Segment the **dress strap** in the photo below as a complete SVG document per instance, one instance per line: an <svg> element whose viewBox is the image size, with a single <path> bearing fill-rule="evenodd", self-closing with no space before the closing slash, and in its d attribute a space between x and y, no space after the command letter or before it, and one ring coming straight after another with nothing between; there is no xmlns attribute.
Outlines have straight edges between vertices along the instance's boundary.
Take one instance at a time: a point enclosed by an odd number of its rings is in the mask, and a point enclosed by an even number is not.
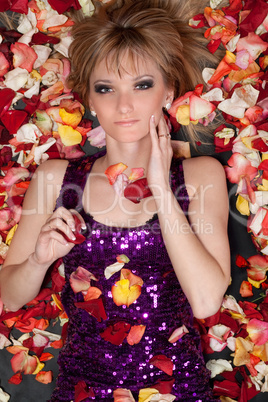
<svg viewBox="0 0 268 402"><path fill-rule="evenodd" d="M189 198L185 183L183 165L183 158L173 159L172 160L170 171L170 182L171 188L180 206L185 214L188 212L189 202Z"/></svg>
<svg viewBox="0 0 268 402"><path fill-rule="evenodd" d="M75 209L79 212L82 208L82 198L85 185L89 174L93 164L95 160L104 154L103 152L92 155L82 157L82 158L71 160L69 162L64 176L60 194L56 202L56 208L62 206L68 209Z"/></svg>

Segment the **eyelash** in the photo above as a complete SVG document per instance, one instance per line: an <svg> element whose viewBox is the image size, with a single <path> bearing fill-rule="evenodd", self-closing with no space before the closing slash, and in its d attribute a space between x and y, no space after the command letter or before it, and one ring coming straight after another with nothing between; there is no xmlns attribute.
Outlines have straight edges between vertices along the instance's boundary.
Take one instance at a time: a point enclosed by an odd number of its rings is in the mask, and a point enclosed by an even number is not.
<svg viewBox="0 0 268 402"><path fill-rule="evenodd" d="M152 81L143 81L139 83L138 83L135 85L135 89L141 90L141 91L149 89L153 87L154 86L154 82ZM95 88L94 87L96 93L104 94L108 93L112 91L112 88L108 86L102 85L96 85Z"/></svg>

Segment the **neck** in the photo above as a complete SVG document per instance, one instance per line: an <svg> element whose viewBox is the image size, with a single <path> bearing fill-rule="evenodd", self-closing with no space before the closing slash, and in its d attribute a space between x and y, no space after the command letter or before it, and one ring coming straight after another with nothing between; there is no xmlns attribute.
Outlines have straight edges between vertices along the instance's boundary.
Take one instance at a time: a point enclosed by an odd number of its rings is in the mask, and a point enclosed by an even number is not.
<svg viewBox="0 0 268 402"><path fill-rule="evenodd" d="M137 142L125 143L115 141L113 138L107 136L106 143L106 147L107 151L105 156L103 160L105 170L108 166L122 162L128 166L128 168L125 172L126 174L130 173L131 168L138 167L143 167L145 171L145 176L151 153L151 140L149 135Z"/></svg>

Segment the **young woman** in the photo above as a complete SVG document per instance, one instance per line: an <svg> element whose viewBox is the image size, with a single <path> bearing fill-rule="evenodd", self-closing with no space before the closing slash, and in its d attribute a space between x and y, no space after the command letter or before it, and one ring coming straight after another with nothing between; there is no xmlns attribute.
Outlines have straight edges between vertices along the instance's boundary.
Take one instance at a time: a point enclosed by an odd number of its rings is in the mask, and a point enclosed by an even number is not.
<svg viewBox="0 0 268 402"><path fill-rule="evenodd" d="M178 16L187 14L179 1L129 1L110 4L101 8L91 17L79 22L74 29L70 54L73 70L69 80L71 84L98 119L106 134L106 152L71 162L60 160L50 160L39 167L25 197L23 214L1 274L1 297L7 308L15 311L37 295L47 270L53 262L62 256L65 264L66 284L62 293L62 301L69 318L68 338L59 358L60 374L51 401L73 401L76 387L83 381L90 390L88 400L116 401L155 400L214 401L209 385L209 376L202 357L199 337L193 326L193 316L204 318L214 314L219 308L230 277L227 231L228 203L224 171L215 159L204 157L182 160L173 160L170 133L162 111L178 96L193 88L200 80L200 63L206 52ZM151 194L135 203L117 192L110 184L105 173L109 167L120 163L127 165L124 173L128 178L133 168L143 168ZM85 291L76 289L74 282L80 274L96 294L85 299ZM79 219L85 241L74 245L76 231L74 213ZM106 268L117 262L117 270L108 275Z"/></svg>

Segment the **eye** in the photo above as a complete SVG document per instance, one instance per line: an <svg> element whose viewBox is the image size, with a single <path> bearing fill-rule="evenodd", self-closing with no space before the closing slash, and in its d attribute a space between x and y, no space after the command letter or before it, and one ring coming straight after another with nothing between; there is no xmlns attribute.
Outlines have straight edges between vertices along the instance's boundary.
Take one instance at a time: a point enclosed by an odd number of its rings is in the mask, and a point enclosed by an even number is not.
<svg viewBox="0 0 268 402"><path fill-rule="evenodd" d="M95 92L98 93L104 94L112 91L112 88L108 86L104 85L96 85L94 88Z"/></svg>
<svg viewBox="0 0 268 402"><path fill-rule="evenodd" d="M135 88L141 90L146 90L152 88L154 86L154 82L151 80L148 80L140 82L135 85Z"/></svg>

